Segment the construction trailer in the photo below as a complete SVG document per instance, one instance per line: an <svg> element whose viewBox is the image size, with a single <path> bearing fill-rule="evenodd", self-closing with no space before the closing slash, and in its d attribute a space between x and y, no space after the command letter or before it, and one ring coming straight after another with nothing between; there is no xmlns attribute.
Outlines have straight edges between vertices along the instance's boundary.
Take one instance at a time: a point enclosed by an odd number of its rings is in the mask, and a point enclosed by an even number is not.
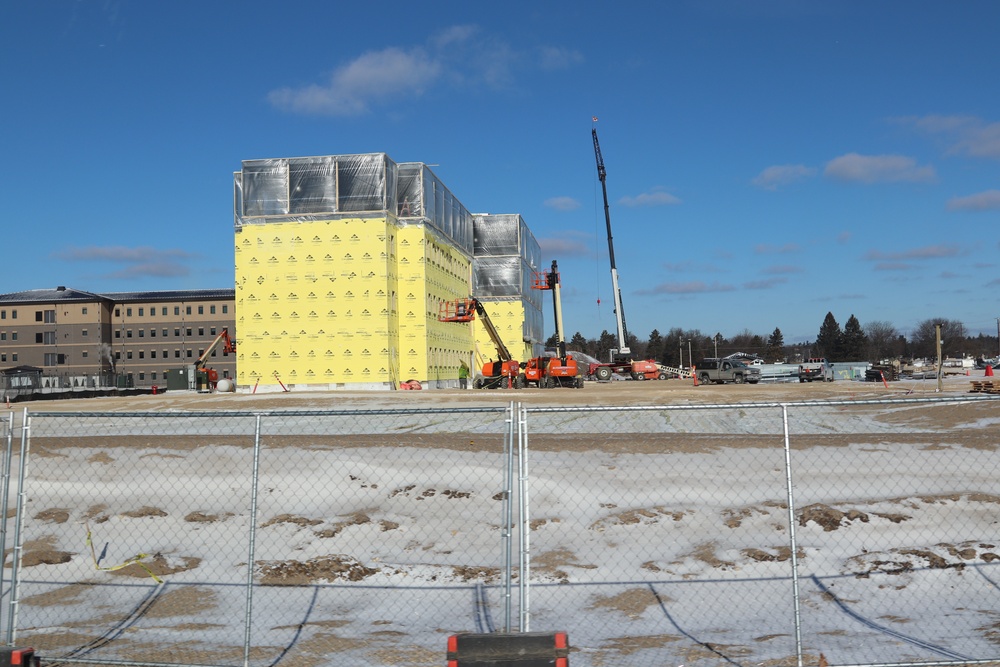
<svg viewBox="0 0 1000 667"><path fill-rule="evenodd" d="M475 344L468 330L438 320L439 304L468 296L473 290L473 216L424 163L396 163L383 153L247 160L234 176L236 318L241 340L236 356L238 385L258 392L288 389L392 389L412 379L429 388L457 386L459 367L473 359Z"/></svg>

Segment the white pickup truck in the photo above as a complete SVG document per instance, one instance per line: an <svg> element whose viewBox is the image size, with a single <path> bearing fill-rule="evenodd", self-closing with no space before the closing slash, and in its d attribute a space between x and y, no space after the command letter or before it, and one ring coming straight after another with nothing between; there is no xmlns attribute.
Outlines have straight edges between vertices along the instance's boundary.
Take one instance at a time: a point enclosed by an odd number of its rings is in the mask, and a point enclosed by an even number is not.
<svg viewBox="0 0 1000 667"><path fill-rule="evenodd" d="M834 382L834 375L832 365L824 358L810 358L804 364L800 364L798 374L800 383L817 381Z"/></svg>

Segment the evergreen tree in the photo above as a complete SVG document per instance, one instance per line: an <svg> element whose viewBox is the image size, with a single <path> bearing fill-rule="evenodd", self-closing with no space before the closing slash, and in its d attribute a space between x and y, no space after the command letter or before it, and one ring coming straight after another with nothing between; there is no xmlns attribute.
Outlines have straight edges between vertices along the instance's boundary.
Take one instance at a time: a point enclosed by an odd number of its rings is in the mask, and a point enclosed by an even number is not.
<svg viewBox="0 0 1000 667"><path fill-rule="evenodd" d="M841 352L843 361L859 361L865 359L865 353L867 345L867 337L859 321L852 313L844 327Z"/></svg>
<svg viewBox="0 0 1000 667"><path fill-rule="evenodd" d="M843 334L838 323L831 312L828 312L820 328L816 341L816 356L824 357L830 362L843 360L841 351Z"/></svg>
<svg viewBox="0 0 1000 667"><path fill-rule="evenodd" d="M764 354L766 362L775 363L783 361L785 357L783 334L777 326L768 339Z"/></svg>
<svg viewBox="0 0 1000 667"><path fill-rule="evenodd" d="M580 332L576 332L568 343L568 348L578 351L586 353L587 347L587 341Z"/></svg>
<svg viewBox="0 0 1000 667"><path fill-rule="evenodd" d="M654 329L650 334L646 350L646 354L647 358L656 360L662 363L662 359L664 350L664 342L658 330Z"/></svg>
<svg viewBox="0 0 1000 667"><path fill-rule="evenodd" d="M597 342L596 349L597 353L593 355L601 361L610 361L610 350L618 348L617 337L606 330L603 330Z"/></svg>

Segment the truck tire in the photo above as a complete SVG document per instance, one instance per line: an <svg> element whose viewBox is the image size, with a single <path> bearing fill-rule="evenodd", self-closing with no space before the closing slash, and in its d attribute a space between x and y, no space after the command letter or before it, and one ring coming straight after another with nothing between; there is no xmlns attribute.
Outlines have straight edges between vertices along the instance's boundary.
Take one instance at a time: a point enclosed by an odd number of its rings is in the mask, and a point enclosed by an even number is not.
<svg viewBox="0 0 1000 667"><path fill-rule="evenodd" d="M514 380L513 385L515 389L521 389L525 388L526 384L526 380L524 374L519 374Z"/></svg>
<svg viewBox="0 0 1000 667"><path fill-rule="evenodd" d="M611 369L605 366L601 366L596 369L595 374L599 381L607 381L611 379L612 373Z"/></svg>
<svg viewBox="0 0 1000 667"><path fill-rule="evenodd" d="M633 381L637 381L643 379L645 379L643 375L641 375L638 373L634 371L630 373L630 376Z"/></svg>
<svg viewBox="0 0 1000 667"><path fill-rule="evenodd" d="M709 384L711 381L709 376L708 373L704 373L700 375L699 381L704 384Z"/></svg>
<svg viewBox="0 0 1000 667"><path fill-rule="evenodd" d="M574 384L573 383L574 388L583 388L584 386L584 381L582 377L578 375L575 379Z"/></svg>
<svg viewBox="0 0 1000 667"><path fill-rule="evenodd" d="M660 371L657 378L659 380L666 380L668 379L668 375L666 372Z"/></svg>
<svg viewBox="0 0 1000 667"><path fill-rule="evenodd" d="M483 384L483 379L481 378L476 378L473 383L474 388L477 389L482 389L484 385Z"/></svg>
<svg viewBox="0 0 1000 667"><path fill-rule="evenodd" d="M738 373L734 375L733 380L734 384L743 384L744 382L744 375Z"/></svg>

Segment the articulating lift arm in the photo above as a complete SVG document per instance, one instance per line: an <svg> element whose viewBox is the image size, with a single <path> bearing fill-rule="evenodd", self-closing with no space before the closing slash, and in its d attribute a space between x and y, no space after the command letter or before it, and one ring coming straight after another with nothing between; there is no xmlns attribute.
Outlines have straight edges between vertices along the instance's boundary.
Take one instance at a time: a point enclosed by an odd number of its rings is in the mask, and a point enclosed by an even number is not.
<svg viewBox="0 0 1000 667"><path fill-rule="evenodd" d="M611 269L617 326L619 348L617 352L621 355L630 355L630 350L628 343L628 335L623 308L615 259L606 185L606 172L599 144L596 128L593 128L592 134L598 173L602 188Z"/></svg>
<svg viewBox="0 0 1000 667"><path fill-rule="evenodd" d="M195 365L196 368L202 368L219 345L225 342L224 352L230 353L235 351L235 344L228 334L228 328L223 328L221 332L216 338L202 354L198 359Z"/></svg>
<svg viewBox="0 0 1000 667"><path fill-rule="evenodd" d="M512 361L513 357L504 343L485 309L478 299L472 298L470 301L496 348L501 362L507 362Z"/></svg>

